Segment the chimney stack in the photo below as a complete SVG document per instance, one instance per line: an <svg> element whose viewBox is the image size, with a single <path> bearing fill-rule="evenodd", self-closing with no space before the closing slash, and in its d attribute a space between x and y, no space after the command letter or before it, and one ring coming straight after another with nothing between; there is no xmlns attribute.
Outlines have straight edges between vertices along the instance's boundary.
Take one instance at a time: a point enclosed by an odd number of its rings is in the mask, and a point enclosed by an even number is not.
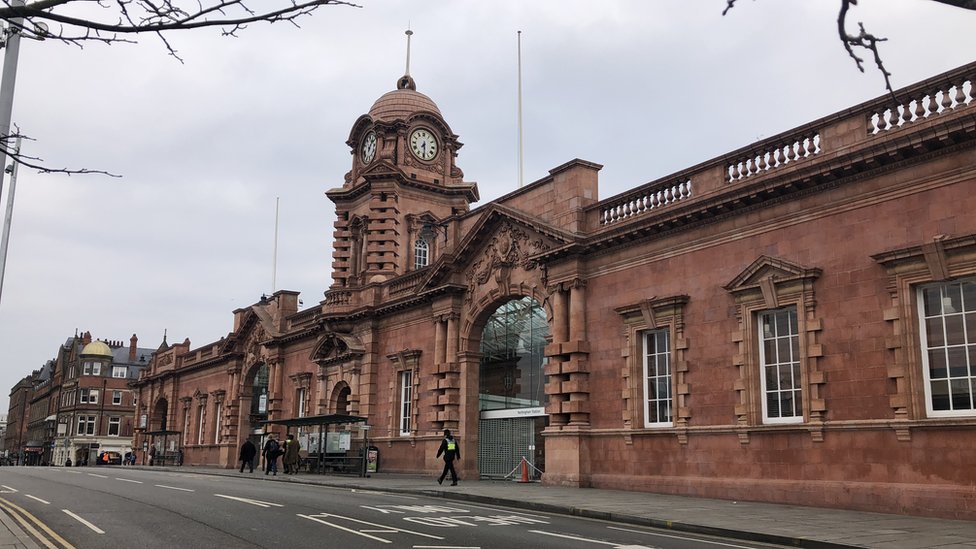
<svg viewBox="0 0 976 549"><path fill-rule="evenodd" d="M129 362L135 362L137 353L137 343L138 339L135 333L130 339L129 358Z"/></svg>

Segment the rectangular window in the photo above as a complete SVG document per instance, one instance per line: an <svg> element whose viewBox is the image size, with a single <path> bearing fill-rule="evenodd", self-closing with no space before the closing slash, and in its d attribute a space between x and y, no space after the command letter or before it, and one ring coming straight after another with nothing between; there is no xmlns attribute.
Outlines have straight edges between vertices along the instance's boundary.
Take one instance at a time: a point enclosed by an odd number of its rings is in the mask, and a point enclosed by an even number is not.
<svg viewBox="0 0 976 549"><path fill-rule="evenodd" d="M101 368L102 364L99 362L95 362L92 366L92 375L96 376L100 376L101 374Z"/></svg>
<svg viewBox="0 0 976 549"><path fill-rule="evenodd" d="M77 435L95 435L96 433L95 425L96 417L94 416L78 416L78 428Z"/></svg>
<svg viewBox="0 0 976 549"><path fill-rule="evenodd" d="M83 363L83 375L91 375L92 371L92 363L91 361L87 361Z"/></svg>
<svg viewBox="0 0 976 549"><path fill-rule="evenodd" d="M120 436L121 419L120 417L110 417L108 425L108 436Z"/></svg>
<svg viewBox="0 0 976 549"><path fill-rule="evenodd" d="M296 417L305 417L306 413L307 397L307 388L298 388L296 397L297 407L298 407Z"/></svg>
<svg viewBox="0 0 976 549"><path fill-rule="evenodd" d="M803 421L798 326L795 306L788 308L762 312L758 314L759 328L760 373L762 392L763 417L764 423L798 423Z"/></svg>
<svg viewBox="0 0 976 549"><path fill-rule="evenodd" d="M192 431L190 429L190 409L188 405L184 410L183 427L183 434L184 438L183 445L186 446L190 444Z"/></svg>
<svg viewBox="0 0 976 549"><path fill-rule="evenodd" d="M84 404L89 402L89 398L90 390L85 388L84 388L80 390L80 403Z"/></svg>
<svg viewBox="0 0 976 549"><path fill-rule="evenodd" d="M973 416L976 411L976 278L921 287L918 293L921 350L925 388L927 414L934 417Z"/></svg>
<svg viewBox="0 0 976 549"><path fill-rule="evenodd" d="M400 436L411 436L412 406L412 370L403 370L400 374Z"/></svg>
<svg viewBox="0 0 976 549"><path fill-rule="evenodd" d="M206 409L205 405L199 405L198 422L198 430L197 443L201 445L204 444L204 439L205 413Z"/></svg>
<svg viewBox="0 0 976 549"><path fill-rule="evenodd" d="M214 421L215 425L215 436L214 443L219 445L221 436L222 410L222 406L219 402L215 404L215 417Z"/></svg>
<svg viewBox="0 0 976 549"><path fill-rule="evenodd" d="M116 390L113 393L112 404L115 405L121 405L122 403L122 391Z"/></svg>
<svg viewBox="0 0 976 549"><path fill-rule="evenodd" d="M112 371L112 378L127 378L127 368L124 366L113 366Z"/></svg>
<svg viewBox="0 0 976 549"><path fill-rule="evenodd" d="M668 329L643 332L644 422L644 427L659 427L672 425L672 384L670 339Z"/></svg>

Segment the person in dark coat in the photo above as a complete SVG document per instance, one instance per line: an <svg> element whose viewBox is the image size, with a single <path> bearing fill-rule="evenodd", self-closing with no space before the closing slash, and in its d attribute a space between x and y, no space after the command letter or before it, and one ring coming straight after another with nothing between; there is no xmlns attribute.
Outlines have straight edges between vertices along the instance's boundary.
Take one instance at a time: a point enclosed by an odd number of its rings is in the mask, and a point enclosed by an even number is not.
<svg viewBox="0 0 976 549"><path fill-rule="evenodd" d="M242 444L239 455L239 460L241 461L240 472L243 473L246 464L249 468L249 472L253 474L254 466L254 461L257 451L256 447L250 439L248 439Z"/></svg>
<svg viewBox="0 0 976 549"><path fill-rule="evenodd" d="M438 479L438 483L442 484L448 472L450 472L452 478L452 482L451 486L456 486L458 479L454 466L455 459L460 460L460 451L458 443L454 438L449 429L445 429L443 439L435 457L439 457L443 454L443 458L445 463L443 471Z"/></svg>
<svg viewBox="0 0 976 549"><path fill-rule="evenodd" d="M280 445L275 439L275 434L269 434L268 439L263 448L262 452L265 462L265 474L273 473L275 477L277 474L277 459L280 454Z"/></svg>

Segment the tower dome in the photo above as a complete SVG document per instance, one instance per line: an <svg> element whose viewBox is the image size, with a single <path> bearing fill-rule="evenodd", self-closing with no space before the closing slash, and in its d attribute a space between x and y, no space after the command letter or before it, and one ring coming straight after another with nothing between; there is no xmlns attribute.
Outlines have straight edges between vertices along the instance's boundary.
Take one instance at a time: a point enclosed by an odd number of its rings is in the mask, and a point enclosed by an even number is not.
<svg viewBox="0 0 976 549"><path fill-rule="evenodd" d="M83 356L94 356L113 357L113 354L110 348L106 343L97 340L88 344L82 349L81 354Z"/></svg>
<svg viewBox="0 0 976 549"><path fill-rule="evenodd" d="M368 114L375 121L390 121L398 119L406 119L416 112L430 112L442 116L436 104L428 96L416 91L415 81L409 75L405 75L398 80L396 90L386 93L377 100L370 109Z"/></svg>

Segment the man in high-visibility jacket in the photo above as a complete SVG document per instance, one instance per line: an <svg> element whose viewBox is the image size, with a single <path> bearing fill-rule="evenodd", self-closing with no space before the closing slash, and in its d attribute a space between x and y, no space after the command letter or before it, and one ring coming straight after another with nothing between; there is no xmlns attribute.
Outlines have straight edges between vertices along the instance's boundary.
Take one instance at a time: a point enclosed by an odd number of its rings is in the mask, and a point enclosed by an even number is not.
<svg viewBox="0 0 976 549"><path fill-rule="evenodd" d="M450 429L445 429L443 439L435 457L439 457L443 454L445 463L443 471L438 479L438 483L442 484L449 471L452 478L452 482L451 486L457 486L458 477L454 467L454 459L460 460L460 449L458 443L452 435Z"/></svg>

